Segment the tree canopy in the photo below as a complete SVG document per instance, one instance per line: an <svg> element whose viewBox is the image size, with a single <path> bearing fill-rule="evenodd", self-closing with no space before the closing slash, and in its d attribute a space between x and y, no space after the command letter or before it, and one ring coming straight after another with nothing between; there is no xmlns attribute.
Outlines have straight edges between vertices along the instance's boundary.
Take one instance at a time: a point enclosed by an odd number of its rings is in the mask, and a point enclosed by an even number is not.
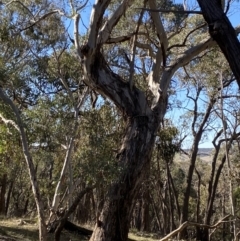
<svg viewBox="0 0 240 241"><path fill-rule="evenodd" d="M0 132L1 136L0 143L0 213L7 215L24 215L35 210L39 220L39 240L47 241L47 231L55 231L55 241L60 240L60 234L68 220L89 223L94 227L90 241L125 241L131 228L149 232L159 233L167 238L173 236L183 239L194 236L201 240L219 240L220 234L226 241L229 236L236 238L240 230L237 220L239 201L238 179L239 123L238 90L240 78L240 46L238 38L239 27L233 28L228 18L233 2L228 0L224 6L217 1L199 1L195 8L187 1L180 3L170 0L119 1L96 0L94 4L90 1L4 1L0 4ZM212 142L213 147L207 161L200 155L200 144L207 139ZM225 222L225 217L233 217L233 221ZM215 233L208 232L215 227ZM17 170L20 176L14 175ZM218 227L222 224L222 232ZM220 206L222 211L216 211Z"/></svg>

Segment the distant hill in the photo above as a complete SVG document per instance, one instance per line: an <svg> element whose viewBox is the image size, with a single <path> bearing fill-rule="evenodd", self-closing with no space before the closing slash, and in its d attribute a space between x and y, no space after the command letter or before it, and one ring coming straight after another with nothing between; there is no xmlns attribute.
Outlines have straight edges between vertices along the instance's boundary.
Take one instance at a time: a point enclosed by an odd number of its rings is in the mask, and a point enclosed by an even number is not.
<svg viewBox="0 0 240 241"><path fill-rule="evenodd" d="M212 153L213 148L199 148L198 153L199 156L210 156ZM185 149L184 151L188 153L192 150L189 149Z"/></svg>
<svg viewBox="0 0 240 241"><path fill-rule="evenodd" d="M203 161L209 161L211 160L211 156L212 154L213 148L199 148L198 153L198 157ZM188 156L184 153L190 153L191 150L189 149L185 149L183 150L184 152L179 153L175 156L175 160L182 161L186 161L188 160Z"/></svg>

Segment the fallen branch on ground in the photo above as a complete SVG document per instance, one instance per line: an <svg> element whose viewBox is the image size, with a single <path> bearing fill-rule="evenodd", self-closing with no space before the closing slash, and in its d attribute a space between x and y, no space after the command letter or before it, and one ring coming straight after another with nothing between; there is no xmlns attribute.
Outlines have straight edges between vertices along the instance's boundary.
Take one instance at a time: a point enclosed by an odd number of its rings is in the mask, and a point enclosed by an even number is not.
<svg viewBox="0 0 240 241"><path fill-rule="evenodd" d="M166 241L173 236L177 235L180 232L185 228L189 226L195 226L209 229L213 229L217 227L224 222L225 222L226 219L232 215L230 214L224 217L215 224L213 225L202 224L193 222L187 221L182 224L176 229L167 235L163 238L158 241Z"/></svg>

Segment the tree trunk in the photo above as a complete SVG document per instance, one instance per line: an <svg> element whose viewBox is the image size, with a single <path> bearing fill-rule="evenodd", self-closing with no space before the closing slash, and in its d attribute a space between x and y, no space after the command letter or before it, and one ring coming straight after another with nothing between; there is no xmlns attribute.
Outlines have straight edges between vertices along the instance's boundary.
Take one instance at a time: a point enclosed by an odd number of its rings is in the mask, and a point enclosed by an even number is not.
<svg viewBox="0 0 240 241"><path fill-rule="evenodd" d="M222 172L222 170L226 161L226 155L224 155L221 159L220 166L219 164L218 168L216 172L216 164L218 157L221 145L223 140L222 141L217 144L219 145L215 145L215 153L213 158L212 165L211 175L208 186L208 198L205 216L204 221L205 224L210 225L211 218L213 213L213 206L218 185L220 176ZM208 241L209 239L209 229L205 228L202 230L202 234L205 239L204 240ZM230 139L227 147L228 151L230 149L233 142L236 139L236 135L233 135L231 139ZM219 136L218 134L215 139L219 137L222 132L219 132Z"/></svg>
<svg viewBox="0 0 240 241"><path fill-rule="evenodd" d="M63 165L59 179L56 186L55 191L53 198L52 204L51 211L48 222L48 226L50 226L52 221L55 219L55 214L57 213L59 206L62 194L62 192L61 194L63 183L67 172L68 170L69 182L68 184L69 188L69 192L64 201L68 202L69 206L71 206L72 200L73 184L72 186L73 181L72 170L71 162L74 146L75 139L76 137L77 129L79 125L79 115L80 109L85 102L86 97L88 92L86 87L82 93L82 94L79 98L78 103L74 103L76 102L72 98L72 94L68 94L74 104L73 109L74 107L74 120L73 124L69 126L70 139L68 140L66 151ZM62 81L64 82L63 78Z"/></svg>
<svg viewBox="0 0 240 241"><path fill-rule="evenodd" d="M208 24L209 28L209 32L211 36L216 42L222 51L226 58L234 75L235 75L239 87L240 89L240 44L234 29L229 20L224 12L224 7L220 3L224 1L216 0L197 0L200 6L203 14L203 16Z"/></svg>
<svg viewBox="0 0 240 241"><path fill-rule="evenodd" d="M74 15L74 28L75 44L76 50L82 64L84 73L84 80L86 84L100 94L110 99L121 112L126 121L126 132L119 154L117 155L116 166L121 172L118 178L110 187L105 200L102 212L99 217L90 241L119 241L126 240L129 227L129 221L132 211L133 201L139 188L144 176L144 170L148 167L150 160L155 138L159 125L165 114L168 103L167 93L172 77L177 70L187 64L194 57L212 45L210 40L188 49L180 58L173 62L169 68L162 68L162 63L166 56L164 56L168 46L167 35L164 29L159 13L151 11L151 17L155 26L160 45L156 52L156 57L147 78L149 89L152 95L151 101L146 94L135 86L130 80L123 79L117 74L113 72L104 58L102 51L105 43L109 40L111 33L113 29L129 7L133 4L134 0L123 0L106 22L104 16L111 1L109 0L96 0L94 7L92 10L88 38L84 44L80 46L78 26L79 28L80 14ZM148 2L150 9L157 10L157 0L152 0Z"/></svg>
<svg viewBox="0 0 240 241"><path fill-rule="evenodd" d="M174 200L173 193L171 187L171 175L169 165L170 164L166 161L167 178L167 186L168 194L169 202L168 200L169 206L169 211L170 211L169 215L170 215L169 219L170 223L169 228L170 226L170 232L171 232L175 229L176 229L175 223L174 220L174 215L175 217L174 210Z"/></svg>
<svg viewBox="0 0 240 241"><path fill-rule="evenodd" d="M37 180L36 173L34 166L34 165L31 154L29 150L28 142L26 134L24 127L24 124L21 118L19 109L17 107L8 96L4 93L2 89L0 87L0 97L4 102L6 104L10 106L16 117L16 123L18 124L13 124L15 128L19 131L21 140L22 148L24 156L27 166L31 184L34 197L37 208L39 225L39 240L42 241L46 241L47 237L47 231L45 222L44 211L44 206L41 197L40 191Z"/></svg>
<svg viewBox="0 0 240 241"><path fill-rule="evenodd" d="M56 241L60 241L60 238L61 232L63 229L68 219L76 209L79 203L86 193L88 193L93 190L94 186L90 187L87 187L83 190L80 192L78 194L67 211L66 211L60 219L61 220L57 220L56 225L54 223L54 226L57 226L54 234L55 238L54 240Z"/></svg>
<svg viewBox="0 0 240 241"><path fill-rule="evenodd" d="M118 155L117 166L123 170L119 178L111 187L107 194L103 209L95 227L93 234L90 240L95 241L105 240L106 241L126 241L129 229L129 223L132 211L133 201L139 189L145 173L144 172L149 164L152 149L155 137L155 133L158 126L154 122L154 118L150 116L137 116L128 120L127 132L125 136L123 145L119 154Z"/></svg>
<svg viewBox="0 0 240 241"><path fill-rule="evenodd" d="M150 231L149 208L150 199L149 196L149 190L146 188L143 195L142 195L141 212L141 220L140 231L148 232Z"/></svg>
<svg viewBox="0 0 240 241"><path fill-rule="evenodd" d="M7 184L7 174L3 174L1 181L1 185L0 200L0 214L3 215L5 214L5 208L6 210L5 201L6 188Z"/></svg>
<svg viewBox="0 0 240 241"><path fill-rule="evenodd" d="M184 193L184 198L182 212L181 220L181 224L188 220L188 215L189 201L193 175L195 167L196 159L197 159L198 147L200 141L203 133L204 127L208 119L215 101L213 98L208 105L207 109L204 117L197 132L194 131L194 129L196 118L196 114L194 117L194 121L192 125L193 132L194 136L194 141L192 149L192 151L190 159L190 164L187 177L187 185L186 189ZM179 234L182 239L186 238L187 234L186 229L183 229L180 234ZM196 106L195 108L195 113L197 113Z"/></svg>
<svg viewBox="0 0 240 241"><path fill-rule="evenodd" d="M14 181L13 180L11 181L10 182L7 194L6 203L5 214L7 217L9 205L12 192Z"/></svg>

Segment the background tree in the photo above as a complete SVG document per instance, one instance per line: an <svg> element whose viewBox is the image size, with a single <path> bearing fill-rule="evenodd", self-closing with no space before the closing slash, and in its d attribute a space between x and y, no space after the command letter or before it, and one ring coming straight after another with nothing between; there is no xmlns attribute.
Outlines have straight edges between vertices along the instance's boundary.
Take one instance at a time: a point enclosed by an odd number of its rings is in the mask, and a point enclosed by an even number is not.
<svg viewBox="0 0 240 241"><path fill-rule="evenodd" d="M201 16L182 14L183 6L170 1L134 1L124 0L120 2L107 1L96 1L92 11L87 31L83 31L83 11L90 5L86 3L58 1L58 8L54 2L36 3L13 1L2 5L2 36L1 89L2 97L10 101L18 108L26 138L27 145L34 165L35 176L39 186L43 203L42 211L51 208L50 222L57 221L56 241L68 217L77 208L78 220L84 222L81 213L88 210L88 220L96 223L91 240L126 240L130 224L143 230L147 219L153 220L148 230L159 230L165 235L172 231L183 222L190 220L211 225L219 216L210 214L214 206L219 204L215 199L216 183L223 181L219 171L223 168L226 160L222 159L216 172L217 159L214 158L208 192L203 184L208 185L207 176L200 175L205 172L198 163L202 160L197 158L199 144L205 138L210 127L216 130L214 142L221 138L222 125L218 125L220 112L217 108L219 97L218 69L211 70L206 67L215 60L214 51L210 52L215 43L208 35L205 22ZM164 120L165 113L174 107L173 97L177 92L178 82L193 105L188 105L186 129L192 119L192 133L196 137L190 155L191 165L173 165L173 156L185 135L175 142L176 134L181 135L184 128L178 131ZM14 195L12 200L20 201L21 189L27 197L20 207L29 206L29 188L27 184L18 180L16 184L24 188L9 188ZM16 126L14 116L5 106L0 119L7 125ZM230 71L224 69L224 90L234 89ZM229 132L224 139L235 140L237 132ZM90 97L86 96L83 82L91 88ZM69 20L73 20L74 28L73 36L68 26ZM208 221L204 220L203 209L208 206ZM1 190L2 203L6 193L6 187ZM6 186L6 176L2 176L2 187ZM12 140L4 129L6 141ZM178 104L181 105L181 97L177 96ZM96 103L96 93L101 95ZM204 106L209 106L206 114ZM156 189L148 190L156 184ZM75 40L70 42L71 34ZM151 204L146 206L146 199ZM1 145L6 149L4 141ZM91 110L90 104L96 109ZM220 63L216 68L222 68ZM187 195L182 195L183 189Z"/></svg>

